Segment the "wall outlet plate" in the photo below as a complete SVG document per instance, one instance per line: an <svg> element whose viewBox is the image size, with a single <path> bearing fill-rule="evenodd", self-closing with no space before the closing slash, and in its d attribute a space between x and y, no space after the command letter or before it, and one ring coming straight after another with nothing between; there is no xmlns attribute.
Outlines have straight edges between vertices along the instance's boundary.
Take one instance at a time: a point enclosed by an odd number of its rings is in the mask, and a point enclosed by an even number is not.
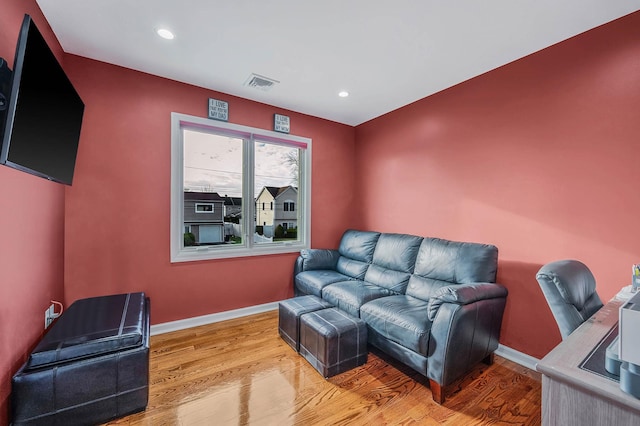
<svg viewBox="0 0 640 426"><path fill-rule="evenodd" d="M45 311L45 324L44 328L46 329L50 326L53 321L57 316L55 313L55 306L56 305L52 304Z"/></svg>

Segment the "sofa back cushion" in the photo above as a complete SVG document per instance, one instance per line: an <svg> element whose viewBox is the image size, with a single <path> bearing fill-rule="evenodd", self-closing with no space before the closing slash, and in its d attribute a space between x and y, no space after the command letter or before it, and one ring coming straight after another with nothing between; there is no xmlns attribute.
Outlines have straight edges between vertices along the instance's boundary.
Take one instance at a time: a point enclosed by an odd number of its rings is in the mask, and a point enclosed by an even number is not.
<svg viewBox="0 0 640 426"><path fill-rule="evenodd" d="M417 255L414 272L409 281L406 294L427 301L435 291L447 285L483 282L495 282L497 268L498 248L492 245L464 242L458 242L435 238L424 238Z"/></svg>
<svg viewBox="0 0 640 426"><path fill-rule="evenodd" d="M379 232L351 230L347 230L343 235L338 250L340 256L338 259L336 268L338 272L353 278L362 280L372 260L376 244L380 236Z"/></svg>
<svg viewBox="0 0 640 426"><path fill-rule="evenodd" d="M402 234L382 234L379 238L373 256L372 263L367 270L364 279L366 281L388 289L398 294L404 294L410 277L414 269L417 254L423 238L417 236Z"/></svg>

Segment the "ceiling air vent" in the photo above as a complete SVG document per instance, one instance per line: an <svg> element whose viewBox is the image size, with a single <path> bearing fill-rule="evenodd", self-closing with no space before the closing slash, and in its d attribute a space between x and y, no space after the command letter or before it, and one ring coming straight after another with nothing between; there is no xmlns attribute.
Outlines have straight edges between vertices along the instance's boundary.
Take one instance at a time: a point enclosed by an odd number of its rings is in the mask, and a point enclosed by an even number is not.
<svg viewBox="0 0 640 426"><path fill-rule="evenodd" d="M262 76L255 74L251 74L247 80L245 81L244 86L250 87L264 91L269 91L275 84L279 83L279 81Z"/></svg>

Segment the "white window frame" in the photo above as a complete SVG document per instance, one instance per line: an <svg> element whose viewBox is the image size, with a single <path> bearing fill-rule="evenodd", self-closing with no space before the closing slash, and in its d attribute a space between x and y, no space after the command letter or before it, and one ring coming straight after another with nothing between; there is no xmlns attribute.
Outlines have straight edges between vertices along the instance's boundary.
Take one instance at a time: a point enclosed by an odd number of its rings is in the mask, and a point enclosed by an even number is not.
<svg viewBox="0 0 640 426"><path fill-rule="evenodd" d="M170 259L172 263L179 262L276 254L297 252L310 247L311 235L311 168L312 140L308 138L198 117L172 112L171 117L171 196ZM184 247L184 175L183 128L191 128L201 131L219 134L239 135L244 138L243 161L243 177L242 228L243 229L242 244L228 244L208 246ZM252 239L255 228L254 218L256 207L253 170L254 158L253 148L255 139L286 145L306 146L306 149L301 149L298 186L299 190L297 216L298 240L255 244Z"/></svg>
<svg viewBox="0 0 640 426"><path fill-rule="evenodd" d="M195 203L195 213L199 214L203 214L207 213L210 214L215 212L215 210L214 203ZM200 211L198 210L198 206L211 206L211 210L209 211Z"/></svg>

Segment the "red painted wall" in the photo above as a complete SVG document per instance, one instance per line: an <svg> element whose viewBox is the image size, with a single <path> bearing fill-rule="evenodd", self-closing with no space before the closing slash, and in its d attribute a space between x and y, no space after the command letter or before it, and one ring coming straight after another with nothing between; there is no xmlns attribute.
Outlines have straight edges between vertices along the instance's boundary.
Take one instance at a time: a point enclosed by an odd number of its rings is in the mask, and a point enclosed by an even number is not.
<svg viewBox="0 0 640 426"><path fill-rule="evenodd" d="M559 332L535 279L535 273L544 263L563 258L578 258L588 265L596 276L598 293L605 302L630 282L630 264L640 262L640 234L638 230L640 167L638 163L640 135L640 13L635 13L356 127L357 200L362 228L497 244L500 251L498 280L510 290L500 343L540 358L560 341Z"/></svg>
<svg viewBox="0 0 640 426"><path fill-rule="evenodd" d="M5 0L0 15L0 56L12 59L22 14L31 13L60 58L87 106L73 188L68 188L0 166L0 198L2 205L0 264L4 280L0 286L5 306L0 312L0 424L7 423L10 378L42 334L42 313L51 299L63 299L68 304L79 298L119 292L144 290L153 298L153 324L279 300L291 295L291 270L295 254L177 264L169 263L170 111L204 116L208 97L230 101L230 122L269 129L274 111L291 116L292 133L313 138L313 247L336 247L344 229L354 227L493 243L500 248L499 280L510 290L501 343L540 358L561 339L534 277L539 267L550 260L572 257L585 261L595 273L602 298L607 300L629 281L629 264L640 261L640 244L633 231L640 202L634 195L640 175L634 156L640 131L640 13L636 13L354 128L82 58L64 55L33 0Z"/></svg>
<svg viewBox="0 0 640 426"><path fill-rule="evenodd" d="M64 240L64 186L2 166L0 166L0 265L2 280L0 284L0 298L2 305L0 312L0 424L7 424L9 416L11 377L25 360L27 355L43 334L44 312L52 299L62 300L64 296L63 284L64 278L63 262ZM62 50L34 1L28 0L3 0L0 15L0 57L5 58L12 69L19 30L25 13L30 14L58 58L62 59Z"/></svg>
<svg viewBox="0 0 640 426"><path fill-rule="evenodd" d="M229 101L230 122L271 130L274 112L283 113L291 117L291 134L313 138L312 163L312 245L319 247L336 247L342 233L355 220L352 211L355 178L353 168L355 128L188 85L75 56L66 56L69 75L86 104L83 128L74 181L66 196L65 255L65 294L67 303L83 297L131 291L145 291L152 299L152 320L154 324L271 302L293 296L292 272L295 254L171 264L169 241L170 215L170 115L172 111L205 117L208 97Z"/></svg>

